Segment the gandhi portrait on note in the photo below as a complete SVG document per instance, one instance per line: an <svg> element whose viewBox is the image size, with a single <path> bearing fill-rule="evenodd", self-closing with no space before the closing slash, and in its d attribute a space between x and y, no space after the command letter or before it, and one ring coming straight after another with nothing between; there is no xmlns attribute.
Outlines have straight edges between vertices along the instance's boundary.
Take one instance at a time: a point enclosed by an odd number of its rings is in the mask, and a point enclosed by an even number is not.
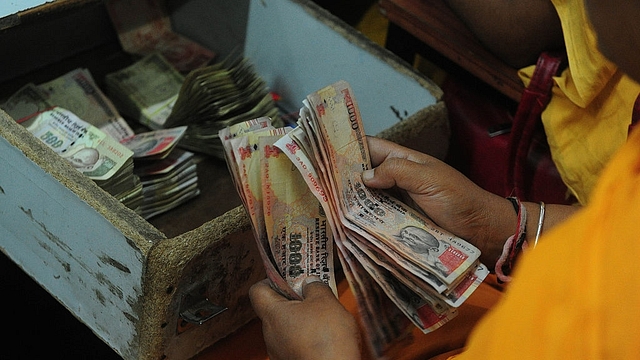
<svg viewBox="0 0 640 360"><path fill-rule="evenodd" d="M414 226L405 226L396 237L400 242L420 256L430 268L436 271L446 277L450 272L437 256L445 249L440 249L441 245L440 241L424 229Z"/></svg>

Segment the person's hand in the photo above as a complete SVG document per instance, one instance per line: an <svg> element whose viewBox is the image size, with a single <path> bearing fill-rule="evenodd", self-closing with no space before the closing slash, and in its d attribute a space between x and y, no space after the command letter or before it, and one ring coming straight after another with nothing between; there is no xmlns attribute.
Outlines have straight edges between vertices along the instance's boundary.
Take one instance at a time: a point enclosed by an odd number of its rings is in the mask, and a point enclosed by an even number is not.
<svg viewBox="0 0 640 360"><path fill-rule="evenodd" d="M468 241L479 247L482 253L482 261L486 264L494 264L501 252L504 241L515 232L517 217L512 205L508 200L484 190L449 165L435 158L425 154L379 138L367 137L373 169L363 173L364 184L372 188L387 189L395 187L404 190L413 201L418 206L439 226Z"/></svg>
<svg viewBox="0 0 640 360"><path fill-rule="evenodd" d="M360 336L356 322L353 316L342 306L329 287L318 280L307 282L303 287L303 301L288 300L272 289L269 280L266 279L253 285L249 292L253 308L262 322L263 334L270 360L289 359L360 359Z"/></svg>

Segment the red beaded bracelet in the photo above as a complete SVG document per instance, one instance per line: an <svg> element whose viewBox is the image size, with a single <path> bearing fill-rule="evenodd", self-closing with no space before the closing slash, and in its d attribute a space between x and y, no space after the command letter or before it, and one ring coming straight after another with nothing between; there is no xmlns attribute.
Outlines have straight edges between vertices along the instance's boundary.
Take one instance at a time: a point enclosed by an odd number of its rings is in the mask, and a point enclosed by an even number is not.
<svg viewBox="0 0 640 360"><path fill-rule="evenodd" d="M509 200L513 203L518 217L516 233L508 238L505 242L502 253L496 262L495 269L497 277L500 282L510 282L512 278L510 277L517 256L522 248L526 238L526 218L527 216L526 209L519 199L510 196Z"/></svg>

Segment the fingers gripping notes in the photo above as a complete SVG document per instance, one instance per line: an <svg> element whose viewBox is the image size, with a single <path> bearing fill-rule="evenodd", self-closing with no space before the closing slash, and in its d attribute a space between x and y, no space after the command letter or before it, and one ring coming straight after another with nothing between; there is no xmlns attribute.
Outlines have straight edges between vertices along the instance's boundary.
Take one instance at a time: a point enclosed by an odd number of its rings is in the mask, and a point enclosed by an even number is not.
<svg viewBox="0 0 640 360"><path fill-rule="evenodd" d="M274 282L282 294L291 294L279 285L283 282L300 298L305 277L318 276L335 290L333 267L333 247L335 243L339 261L360 307L366 334L374 354L380 355L391 352L396 340L408 331L413 324L426 332L433 331L454 317L458 306L474 291L488 273L487 267L479 263L480 252L474 246L442 229L420 213L385 192L365 186L362 177L363 172L371 169L370 155L361 117L353 91L347 82L340 81L307 96L300 111L297 127L291 130L281 130L282 134L263 136L255 149L268 149L269 157L262 155L261 171L242 164L240 146L233 146L239 139L224 140L238 130L231 129L220 138L231 147L227 158L249 212L257 234L268 241L258 244L271 251L270 264L281 278ZM261 173L261 193L257 194L257 186L249 181L251 171ZM280 195L276 191L284 186L288 191ZM271 152L284 155L273 158ZM259 207L263 210L261 214L254 210Z"/></svg>

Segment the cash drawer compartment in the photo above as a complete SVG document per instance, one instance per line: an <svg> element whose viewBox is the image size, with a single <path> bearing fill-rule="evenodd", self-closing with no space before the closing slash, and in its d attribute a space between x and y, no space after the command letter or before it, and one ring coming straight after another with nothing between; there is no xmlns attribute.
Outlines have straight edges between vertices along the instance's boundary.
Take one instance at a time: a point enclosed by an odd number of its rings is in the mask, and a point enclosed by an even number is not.
<svg viewBox="0 0 640 360"><path fill-rule="evenodd" d="M249 286L265 277L247 217L236 194L224 162L204 156L197 166L201 195L178 208L147 221L131 211L78 172L0 110L0 247L4 253L124 359L188 359L256 317L247 296ZM240 48L273 90L282 96L286 107L297 110L308 93L341 79L349 81L357 95L367 131L441 157L447 152L449 131L446 112L439 88L392 55L310 1L296 0L167 0L174 30L217 52L219 59ZM131 57L121 50L103 3L97 0L59 0L16 15L14 25L0 31L0 45L5 50L0 62L0 98L4 99L27 82L43 83L78 67L89 67L99 85L104 85L104 75L131 63ZM200 324L186 321L184 314L194 308L221 312Z"/></svg>

